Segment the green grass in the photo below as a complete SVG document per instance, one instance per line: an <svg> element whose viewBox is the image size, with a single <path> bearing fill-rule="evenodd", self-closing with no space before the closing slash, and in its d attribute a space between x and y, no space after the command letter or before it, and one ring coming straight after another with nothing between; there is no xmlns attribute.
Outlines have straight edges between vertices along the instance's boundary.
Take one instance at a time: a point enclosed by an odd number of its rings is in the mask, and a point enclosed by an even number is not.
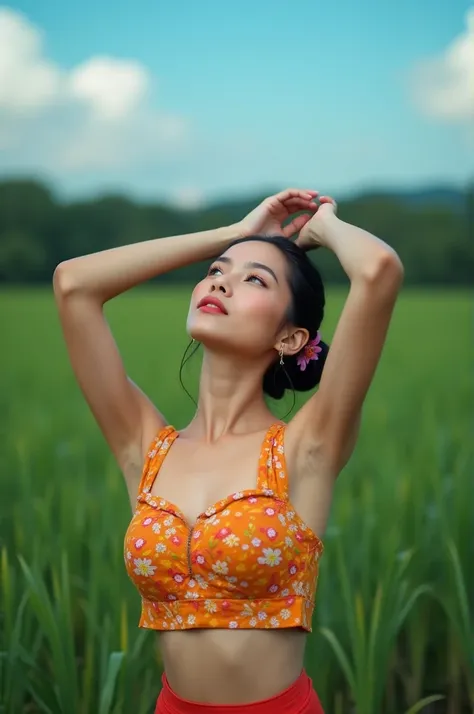
<svg viewBox="0 0 474 714"><path fill-rule="evenodd" d="M307 666L328 714L401 714L418 711L458 714L474 710L474 576L471 569L474 552L474 525L472 421L473 388L470 296L461 292L404 292L397 307L385 351L365 408L362 433L355 455L338 481L320 575L313 635L308 640ZM159 686L159 664L153 634L138 630L139 600L124 571L122 545L130 514L124 483L72 377L50 290L0 293L1 354L0 359L0 514L1 552L0 713L47 712L51 714L147 714L152 711ZM187 341L184 329L188 297L184 289L136 291L113 302L107 312L130 375L152 397L175 427L184 426L194 407L178 382L179 363ZM329 340L344 299L343 292L330 292L324 334ZM184 378L188 389L196 395L197 363ZM293 403L290 397L275 406L275 415L282 418ZM436 703L418 701L442 696Z"/></svg>

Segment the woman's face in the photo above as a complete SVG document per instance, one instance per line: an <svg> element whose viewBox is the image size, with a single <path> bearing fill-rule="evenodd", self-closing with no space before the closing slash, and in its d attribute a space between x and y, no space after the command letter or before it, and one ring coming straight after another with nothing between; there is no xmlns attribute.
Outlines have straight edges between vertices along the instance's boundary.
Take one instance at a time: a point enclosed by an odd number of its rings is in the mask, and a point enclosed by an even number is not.
<svg viewBox="0 0 474 714"><path fill-rule="evenodd" d="M248 241L231 247L218 259L211 264L208 274L193 290L187 323L188 332L192 337L211 349L248 357L256 357L272 350L278 342L291 300L291 294L287 279L287 265L284 255L275 246L261 241Z"/></svg>

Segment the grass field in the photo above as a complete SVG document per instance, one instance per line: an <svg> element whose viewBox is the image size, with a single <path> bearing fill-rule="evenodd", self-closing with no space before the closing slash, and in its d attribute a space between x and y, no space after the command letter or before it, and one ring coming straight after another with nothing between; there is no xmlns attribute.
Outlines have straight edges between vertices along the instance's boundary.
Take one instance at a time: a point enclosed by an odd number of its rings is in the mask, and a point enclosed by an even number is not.
<svg viewBox="0 0 474 714"><path fill-rule="evenodd" d="M457 714L474 711L474 524L472 420L473 394L470 296L461 292L404 292L398 305L383 358L365 407L362 433L356 453L339 480L321 568L313 635L308 641L307 666L328 714L401 714L418 711ZM121 544L130 514L124 485L74 381L66 355L50 290L0 293L0 383L1 651L0 712L11 714L46 712L53 714L146 714L152 712L161 679L153 634L138 630L139 600L125 573ZM194 407L178 382L179 363L187 341L184 329L188 291L168 288L134 292L113 302L107 312L130 375L152 397L176 428L184 426ZM330 291L323 335L330 339L344 295ZM184 379L189 390L196 395L196 363ZM275 405L275 416L283 417L293 402L291 397ZM426 705L413 706L427 696Z"/></svg>

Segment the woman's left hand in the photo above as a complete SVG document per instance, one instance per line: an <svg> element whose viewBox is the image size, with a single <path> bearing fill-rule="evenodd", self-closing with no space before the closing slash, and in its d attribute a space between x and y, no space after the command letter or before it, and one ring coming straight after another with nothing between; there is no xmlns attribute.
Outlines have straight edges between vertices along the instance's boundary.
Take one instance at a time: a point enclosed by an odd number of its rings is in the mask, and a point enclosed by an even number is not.
<svg viewBox="0 0 474 714"><path fill-rule="evenodd" d="M288 238L298 233L310 220L317 210L317 205L313 202L319 192L312 190L288 189L267 198L254 209L241 221L235 226L240 237L249 237L253 235L282 235ZM287 225L282 225L289 219L291 215L301 211L307 211L308 213L297 216Z"/></svg>

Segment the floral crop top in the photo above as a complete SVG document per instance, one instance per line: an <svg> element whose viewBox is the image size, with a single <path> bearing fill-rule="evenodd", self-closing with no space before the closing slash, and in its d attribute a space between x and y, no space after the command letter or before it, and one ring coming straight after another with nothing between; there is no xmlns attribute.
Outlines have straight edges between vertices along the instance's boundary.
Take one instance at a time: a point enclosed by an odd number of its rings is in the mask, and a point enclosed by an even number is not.
<svg viewBox="0 0 474 714"><path fill-rule="evenodd" d="M199 628L284 628L299 627L310 632L318 575L319 559L323 549L323 543L298 516L289 501L284 449L284 424L276 423L269 429L262 445L255 489L234 493L211 506L190 526L176 505L150 493L162 462L179 433L171 425L161 430L154 441L146 459L140 484L136 510L126 533L124 554L127 573L142 597L142 610L139 626L156 630L169 630Z"/></svg>

